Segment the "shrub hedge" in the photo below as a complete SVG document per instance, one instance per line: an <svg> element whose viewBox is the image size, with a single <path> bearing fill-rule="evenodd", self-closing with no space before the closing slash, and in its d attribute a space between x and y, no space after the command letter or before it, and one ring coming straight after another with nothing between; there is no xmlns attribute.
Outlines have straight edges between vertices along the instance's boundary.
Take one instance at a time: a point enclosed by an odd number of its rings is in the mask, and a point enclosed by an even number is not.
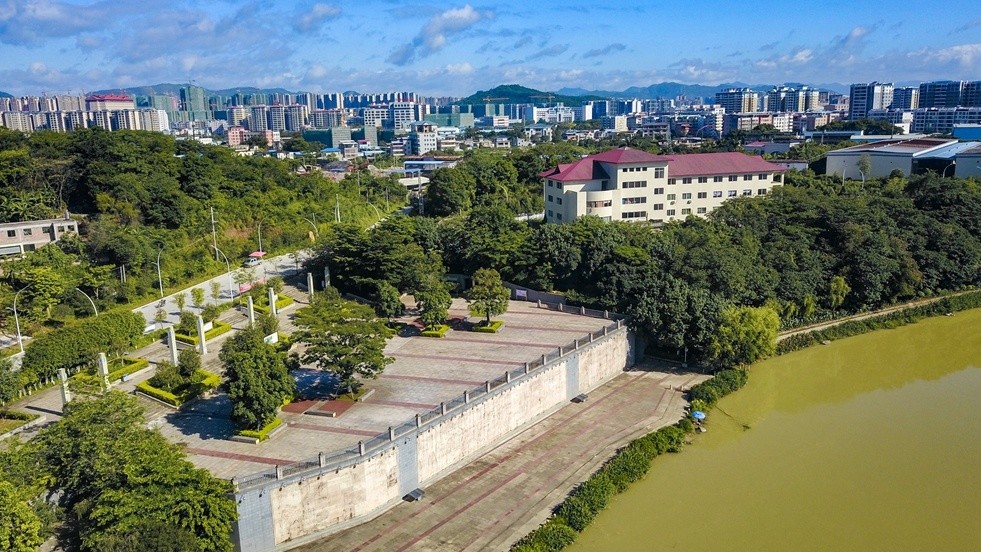
<svg viewBox="0 0 981 552"><path fill-rule="evenodd" d="M149 396L162 401L175 407L179 407L183 404L207 391L215 388L219 386L221 382L221 377L217 374L204 370L196 370L196 381L185 386L176 393L174 393L152 386L147 380L137 385L137 390Z"/></svg>
<svg viewBox="0 0 981 552"><path fill-rule="evenodd" d="M476 332L485 333L496 333L504 326L504 322L499 320L497 321L492 321L489 325L479 324L473 326L472 331Z"/></svg>
<svg viewBox="0 0 981 552"><path fill-rule="evenodd" d="M276 307L277 311L281 310L281 309L294 303L295 302L293 298L289 296L283 296L277 297L276 303ZM255 311L264 314L269 314L270 310L268 306L264 305L254 304L253 307Z"/></svg>
<svg viewBox="0 0 981 552"><path fill-rule="evenodd" d="M880 329L890 329L917 322L926 317L941 315L981 307L981 291L974 291L963 294L945 297L933 303L909 308L889 314L867 319L850 321L824 329L794 335L777 343L777 354L783 354L801 349L827 341L831 341L865 333Z"/></svg>
<svg viewBox="0 0 981 552"><path fill-rule="evenodd" d="M232 325L219 321L213 321L213 328L205 332L205 336L208 341L214 338L228 332L232 329ZM199 340L197 336L195 336L179 333L175 333L176 339L185 343L191 344L195 346L199 344Z"/></svg>
<svg viewBox="0 0 981 552"><path fill-rule="evenodd" d="M710 407L715 405L719 399L739 389L745 385L748 380L748 372L741 369L726 369L716 373L714 377L692 387L689 393L689 401L702 401Z"/></svg>
<svg viewBox="0 0 981 552"><path fill-rule="evenodd" d="M450 330L450 326L446 325L440 325L434 328L428 328L422 331L420 335L426 337L433 337L440 338L444 337L446 333Z"/></svg>
<svg viewBox="0 0 981 552"><path fill-rule="evenodd" d="M268 439L270 433L282 424L282 420L279 418L272 419L274 420L259 430L241 430L236 432L236 434L245 437L256 438L261 442Z"/></svg>

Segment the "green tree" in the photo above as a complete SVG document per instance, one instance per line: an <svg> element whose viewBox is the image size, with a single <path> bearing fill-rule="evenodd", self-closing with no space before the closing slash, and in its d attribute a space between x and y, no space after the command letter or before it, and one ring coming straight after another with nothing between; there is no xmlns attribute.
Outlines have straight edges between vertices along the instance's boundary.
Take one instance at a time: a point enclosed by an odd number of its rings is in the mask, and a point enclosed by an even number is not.
<svg viewBox="0 0 981 552"><path fill-rule="evenodd" d="M288 372L285 363L284 355L262 341L264 336L254 327L239 332L226 341L221 350L219 357L225 370L229 397L232 403L232 421L241 429L257 430L272 422L284 401L292 399L296 392L295 382Z"/></svg>
<svg viewBox="0 0 981 552"><path fill-rule="evenodd" d="M385 281L376 281L376 288L372 296L375 305L375 309L379 316L383 317L390 321L393 318L400 315L404 312L404 305L401 300L401 295L395 287Z"/></svg>
<svg viewBox="0 0 981 552"><path fill-rule="evenodd" d="M851 289L844 277L839 275L833 277L829 284L829 305L832 311L837 310L844 302Z"/></svg>
<svg viewBox="0 0 981 552"><path fill-rule="evenodd" d="M857 165L861 175L863 186L868 176L869 177L871 175L872 165L872 161L870 155L866 153L860 156Z"/></svg>
<svg viewBox="0 0 981 552"><path fill-rule="evenodd" d="M439 217L451 215L469 210L473 203L477 187L474 177L471 173L459 168L442 168L434 171L427 186L425 194L425 214Z"/></svg>
<svg viewBox="0 0 981 552"><path fill-rule="evenodd" d="M384 320L379 319L372 308L352 301L343 300L333 294L325 293L315 296L311 304L297 312L296 323L301 329L296 335L296 341L307 345L302 357L302 362L313 364L319 369L337 374L343 386L353 393L360 385L358 378L375 379L394 359L383 354L387 336Z"/></svg>
<svg viewBox="0 0 981 552"><path fill-rule="evenodd" d="M713 343L712 352L715 361L725 368L749 364L773 354L776 347L776 338L780 324L779 315L770 307L753 307L737 306L725 309Z"/></svg>
<svg viewBox="0 0 981 552"><path fill-rule="evenodd" d="M6 404L17 398L19 392L21 388L19 374L13 371L11 363L8 359L0 358L0 404Z"/></svg>
<svg viewBox="0 0 981 552"><path fill-rule="evenodd" d="M7 551L20 552L33 552L43 543L44 537L41 532L43 525L35 510L31 507L22 493L9 482L0 480L0 549Z"/></svg>
<svg viewBox="0 0 981 552"><path fill-rule="evenodd" d="M209 284L211 299L216 303L218 302L221 296L221 284L217 281L213 281Z"/></svg>
<svg viewBox="0 0 981 552"><path fill-rule="evenodd" d="M467 299L471 313L477 316L485 316L487 326L491 321L491 317L503 314L507 309L510 296L510 290L504 286L499 273L493 269L478 269L473 276L473 284L468 293Z"/></svg>
<svg viewBox="0 0 981 552"><path fill-rule="evenodd" d="M187 297L185 292L178 292L174 297L175 302L178 308L178 311L183 312L186 305Z"/></svg>
<svg viewBox="0 0 981 552"><path fill-rule="evenodd" d="M205 300L205 289L198 287L193 287L191 291L192 302L195 307L199 309L203 307Z"/></svg>

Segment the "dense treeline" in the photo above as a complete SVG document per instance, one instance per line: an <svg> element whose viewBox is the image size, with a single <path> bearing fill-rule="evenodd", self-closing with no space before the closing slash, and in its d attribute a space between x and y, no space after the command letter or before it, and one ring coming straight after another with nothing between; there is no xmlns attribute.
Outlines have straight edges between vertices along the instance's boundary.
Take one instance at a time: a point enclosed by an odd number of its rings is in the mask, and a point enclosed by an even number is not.
<svg viewBox="0 0 981 552"><path fill-rule="evenodd" d="M308 243L308 235L334 221L337 206L344 222L364 223L404 204L405 190L392 178L375 178L365 170L336 182L317 173L297 174L298 162L262 157L241 157L228 148L175 139L160 133L90 129L67 134L48 132L25 134L0 128L0 223L62 216L66 210L79 217L80 239L68 239L61 246L62 253L28 255L22 270L5 270L0 285L0 304L11 306L13 293L42 276L52 286L33 286L20 295L18 305L36 321L50 318L52 305L69 304L78 316L85 312L86 299L72 290L77 286L103 307L151 295L157 286L157 256L164 286L185 282L204 273L224 270L226 262L212 250L212 207L214 211L218 246L234 267L246 253L257 250L261 225L262 249L278 252ZM0 322L6 322L9 310L3 307Z"/></svg>
<svg viewBox="0 0 981 552"><path fill-rule="evenodd" d="M763 342L772 338L776 323L788 327L981 283L981 186L975 181L929 175L858 182L791 172L784 185L763 198L736 198L705 218L694 217L656 229L646 225L603 221L587 217L565 225L530 223L515 218L515 209L499 194L474 194L443 219L420 218L389 221L355 239L341 230L328 238L317 262L328 265L339 286L364 278L386 278L401 291L413 291L411 274L433 263L426 258L438 257L448 272L468 274L485 267L497 269L508 280L538 289L562 291L572 302L628 313L662 354L712 361L721 366L739 364L773 350ZM734 336L745 341L739 348L728 343ZM464 166L456 171L480 172Z"/></svg>

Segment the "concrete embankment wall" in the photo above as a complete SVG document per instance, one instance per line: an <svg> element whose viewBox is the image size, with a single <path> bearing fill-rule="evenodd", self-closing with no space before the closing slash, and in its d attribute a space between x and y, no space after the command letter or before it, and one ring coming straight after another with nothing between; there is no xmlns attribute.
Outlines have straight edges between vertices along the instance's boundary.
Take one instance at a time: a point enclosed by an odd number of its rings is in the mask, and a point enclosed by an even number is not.
<svg viewBox="0 0 981 552"><path fill-rule="evenodd" d="M578 394L588 392L622 372L634 362L633 336L621 322L613 322L603 331L592 334L447 403L353 449L340 451L236 481L239 516L233 535L238 549L247 552L263 552L286 549L305 536L325 534L364 522L398 503L405 494L435 481L509 438L522 428L557 410Z"/></svg>

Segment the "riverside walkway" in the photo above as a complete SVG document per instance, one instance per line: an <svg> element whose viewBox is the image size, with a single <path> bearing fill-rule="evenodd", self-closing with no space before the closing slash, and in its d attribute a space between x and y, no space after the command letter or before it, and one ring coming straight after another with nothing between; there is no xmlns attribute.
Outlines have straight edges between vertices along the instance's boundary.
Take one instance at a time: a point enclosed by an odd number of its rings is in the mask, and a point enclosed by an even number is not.
<svg viewBox="0 0 981 552"><path fill-rule="evenodd" d="M585 403L571 403L513 437L475 461L457 470L426 489L424 500L400 504L371 521L328 536L304 538L298 550L309 552L334 550L359 551L451 551L506 550L515 541L539 525L575 485L587 478L619 448L634 438L675 422L683 416L686 403L680 390L705 380L709 376L683 372L658 372L647 366L626 372L593 391Z"/></svg>

